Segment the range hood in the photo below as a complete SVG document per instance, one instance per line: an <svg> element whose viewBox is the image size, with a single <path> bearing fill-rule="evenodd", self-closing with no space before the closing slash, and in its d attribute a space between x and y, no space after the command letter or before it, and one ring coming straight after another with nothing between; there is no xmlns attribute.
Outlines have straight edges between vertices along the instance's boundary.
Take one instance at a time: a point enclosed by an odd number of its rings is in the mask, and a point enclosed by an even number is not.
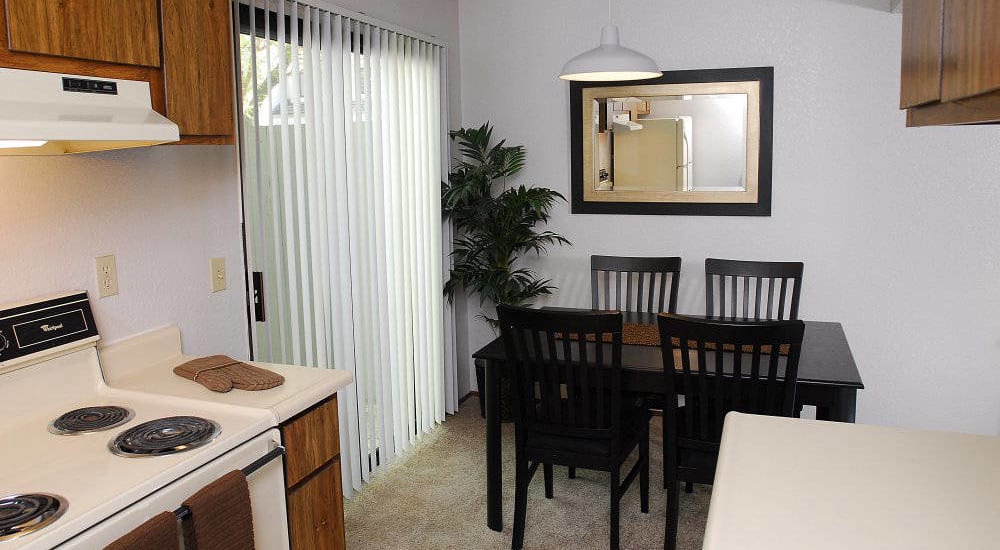
<svg viewBox="0 0 1000 550"><path fill-rule="evenodd" d="M0 68L0 155L55 155L147 146L179 141L178 126L152 109L149 84L145 82Z"/></svg>
<svg viewBox="0 0 1000 550"><path fill-rule="evenodd" d="M622 113L618 114L615 114L613 118L613 129L617 131L636 131L645 128L642 124L630 120L628 113Z"/></svg>

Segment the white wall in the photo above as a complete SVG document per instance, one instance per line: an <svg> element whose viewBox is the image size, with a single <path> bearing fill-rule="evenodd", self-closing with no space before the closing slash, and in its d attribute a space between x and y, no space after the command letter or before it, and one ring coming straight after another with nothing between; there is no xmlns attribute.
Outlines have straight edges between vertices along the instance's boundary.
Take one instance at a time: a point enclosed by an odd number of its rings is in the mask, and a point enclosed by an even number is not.
<svg viewBox="0 0 1000 550"><path fill-rule="evenodd" d="M549 228L565 233L576 246L555 249L535 264L561 287L551 303L586 306L589 302L588 259L590 254L681 255L685 263L679 307L682 312L703 312L703 259L707 256L770 260L803 260L806 265L801 317L842 321L867 387L860 393L858 418L861 422L1000 434L1000 276L1000 126L908 129L898 106L900 17L864 7L823 0L761 0L750 2L715 0L631 0L619 4L619 22L625 44L653 56L664 70L770 65L775 66L773 215L769 218L570 215L568 206L559 206ZM568 85L555 77L567 59L596 44L607 7L599 1L461 0L463 123L470 126L492 119L499 135L527 146L529 164L521 180L555 188L569 196L569 146ZM492 336L487 328L472 324L469 345L474 350Z"/></svg>
<svg viewBox="0 0 1000 550"><path fill-rule="evenodd" d="M66 290L85 289L90 292L98 328L106 342L176 322L182 329L186 351L199 354L224 353L243 358L248 356L239 193L234 146L163 146L136 150L58 157L0 157L0 304ZM116 254L120 294L98 300L94 257ZM226 257L229 285L227 290L211 294L210 257Z"/></svg>

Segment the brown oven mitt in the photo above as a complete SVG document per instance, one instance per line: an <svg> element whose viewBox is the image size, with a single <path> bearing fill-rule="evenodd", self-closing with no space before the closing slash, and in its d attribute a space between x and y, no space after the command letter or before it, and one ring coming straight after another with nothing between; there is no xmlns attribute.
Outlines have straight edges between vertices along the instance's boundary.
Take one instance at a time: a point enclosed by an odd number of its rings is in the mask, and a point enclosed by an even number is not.
<svg viewBox="0 0 1000 550"><path fill-rule="evenodd" d="M234 388L249 391L256 391L269 389L284 384L284 378L279 374L244 363L223 355L216 355L192 360L173 368L175 374L199 383L211 390L217 392L227 392Z"/></svg>

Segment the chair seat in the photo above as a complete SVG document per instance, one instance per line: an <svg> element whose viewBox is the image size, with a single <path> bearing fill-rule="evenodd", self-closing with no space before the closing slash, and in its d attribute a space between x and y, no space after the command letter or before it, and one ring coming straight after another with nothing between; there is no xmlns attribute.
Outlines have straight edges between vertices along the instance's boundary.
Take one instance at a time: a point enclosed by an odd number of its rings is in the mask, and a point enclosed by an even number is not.
<svg viewBox="0 0 1000 550"><path fill-rule="evenodd" d="M526 436L526 448L530 451L535 450L546 451L557 455L589 455L590 457L607 460L628 456L639 442L644 431L648 432L648 426L650 415L647 409L629 404L621 411L621 423L622 431L621 442L619 451L622 457L611 457L611 439L601 439L567 436L531 430Z"/></svg>

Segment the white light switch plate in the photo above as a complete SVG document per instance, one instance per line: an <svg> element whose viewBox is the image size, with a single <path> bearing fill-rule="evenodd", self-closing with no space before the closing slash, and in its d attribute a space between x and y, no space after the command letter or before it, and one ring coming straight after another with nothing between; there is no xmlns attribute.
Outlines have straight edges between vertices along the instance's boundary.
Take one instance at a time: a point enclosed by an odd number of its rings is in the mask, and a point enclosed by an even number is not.
<svg viewBox="0 0 1000 550"><path fill-rule="evenodd" d="M95 258L95 263L97 279L98 294L100 298L118 295L118 281L115 255L108 255Z"/></svg>
<svg viewBox="0 0 1000 550"><path fill-rule="evenodd" d="M227 287L226 263L225 258L211 258L211 265L212 287L212 292L217 292L225 290Z"/></svg>

